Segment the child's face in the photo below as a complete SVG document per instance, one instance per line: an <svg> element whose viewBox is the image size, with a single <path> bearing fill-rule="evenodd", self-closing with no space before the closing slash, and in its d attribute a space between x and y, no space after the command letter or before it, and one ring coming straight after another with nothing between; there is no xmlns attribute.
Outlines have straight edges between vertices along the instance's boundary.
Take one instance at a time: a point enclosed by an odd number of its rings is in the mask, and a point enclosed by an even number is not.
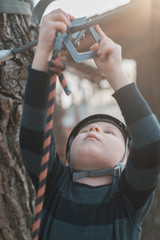
<svg viewBox="0 0 160 240"><path fill-rule="evenodd" d="M125 141L123 135L119 129L114 125L110 123L104 122L96 122L88 125L82 129L80 131L73 141L71 146L70 153L70 159L72 167L76 169L82 170L97 169L109 167L113 167L122 160L125 150Z"/></svg>

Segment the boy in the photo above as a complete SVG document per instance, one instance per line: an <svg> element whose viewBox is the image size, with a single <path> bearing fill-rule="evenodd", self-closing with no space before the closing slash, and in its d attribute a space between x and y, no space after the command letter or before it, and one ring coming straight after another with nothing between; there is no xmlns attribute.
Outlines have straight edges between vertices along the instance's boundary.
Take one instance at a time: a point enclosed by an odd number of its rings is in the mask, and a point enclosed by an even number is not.
<svg viewBox="0 0 160 240"><path fill-rule="evenodd" d="M70 163L71 167L65 167L61 162L55 150L55 141L53 136L52 142L50 159L42 221L40 231L40 239L51 240L140 240L141 230L141 222L149 207L153 197L153 193L158 183L158 179L160 171L160 130L159 125L156 119L134 83L130 83L122 70L121 63L122 59L121 54L121 48L110 39L106 37L100 28L96 28L101 37L101 42L93 45L91 49L97 51L97 57L95 61L99 69L103 74L115 92L114 96L120 107L126 122L131 141L129 153L127 145L128 137L124 126L117 120L111 117L104 115L98 115L90 117L81 122L73 131L70 136L67 146L67 158ZM58 9L45 16L41 24L38 44L32 66L29 70L29 75L25 93L24 106L21 125L20 142L21 152L23 161L37 191L42 149L42 142L44 129L49 78L47 73L48 67L47 63L50 59L52 54L53 41L57 30L65 32L67 27L74 18L70 15ZM104 174L100 174L100 169L115 169L119 163L125 164L127 162L125 169L120 168L119 174L114 176L113 172ZM74 170L77 175L80 171L80 176L74 178ZM98 172L97 177L95 173L96 169ZM93 171L93 175L88 174ZM84 171L87 175L83 175Z"/></svg>

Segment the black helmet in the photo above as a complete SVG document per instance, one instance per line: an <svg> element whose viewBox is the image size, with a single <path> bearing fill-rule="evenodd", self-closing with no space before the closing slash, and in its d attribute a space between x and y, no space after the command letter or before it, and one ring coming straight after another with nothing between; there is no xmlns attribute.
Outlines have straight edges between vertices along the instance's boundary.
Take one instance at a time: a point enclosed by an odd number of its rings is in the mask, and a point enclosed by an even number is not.
<svg viewBox="0 0 160 240"><path fill-rule="evenodd" d="M109 174L113 174L115 176L119 176L123 169L124 169L124 165L123 162L125 158L127 150L127 148L129 140L129 136L127 131L127 127L120 121L112 116L105 114L94 114L84 119L77 124L73 129L69 136L66 147L66 158L69 164L70 169L73 176L73 181L75 181L78 179L88 176L92 177L93 176L100 176ZM93 170L85 170L81 171L73 169L70 162L70 148L72 143L74 139L77 135L81 129L90 124L95 122L99 122L99 121L103 122L107 122L112 124L114 125L120 130L124 137L126 142L126 150L123 158L119 164L113 168L109 168Z"/></svg>

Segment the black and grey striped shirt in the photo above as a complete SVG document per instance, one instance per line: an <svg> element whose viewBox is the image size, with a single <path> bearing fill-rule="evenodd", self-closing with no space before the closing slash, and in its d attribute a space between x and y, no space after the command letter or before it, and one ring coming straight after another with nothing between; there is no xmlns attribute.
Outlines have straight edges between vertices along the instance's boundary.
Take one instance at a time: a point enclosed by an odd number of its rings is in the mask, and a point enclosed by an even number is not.
<svg viewBox="0 0 160 240"><path fill-rule="evenodd" d="M154 191L158 183L160 174L160 129L159 124L146 102L139 92L135 84L132 83L127 86L120 89L113 95L117 101L127 124L132 140L131 148L126 167L119 179L114 179L112 184L102 186L94 187L83 184L72 182L71 176L68 168L62 164L55 150L55 141L53 136L52 140L51 155L49 165L49 169L41 229L41 240L124 240L139 240L141 233L141 223L144 216L148 210L153 197ZM43 134L45 126L46 107L49 84L48 74L47 73L29 69L29 75L26 87L20 135L20 146L22 159L36 189L38 186L38 175L40 171L40 164L42 152L43 138Z"/></svg>

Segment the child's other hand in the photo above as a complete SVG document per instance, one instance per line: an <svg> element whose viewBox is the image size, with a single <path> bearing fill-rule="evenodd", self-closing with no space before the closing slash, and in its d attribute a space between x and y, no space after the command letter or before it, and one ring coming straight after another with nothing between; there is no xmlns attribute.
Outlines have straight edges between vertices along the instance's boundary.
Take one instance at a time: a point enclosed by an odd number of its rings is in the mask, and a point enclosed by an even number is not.
<svg viewBox="0 0 160 240"><path fill-rule="evenodd" d="M100 43L95 43L91 48L91 50L97 51L97 57L94 59L97 66L100 71L105 77L110 84L113 89L117 90L125 85L129 84L129 81L124 74L122 68L122 53L121 46L117 44L105 35L105 34L97 24L95 27L101 38L101 39Z"/></svg>
<svg viewBox="0 0 160 240"><path fill-rule="evenodd" d="M38 43L34 60L32 66L32 68L34 68L38 70L46 71L48 67L47 63L50 59L52 55L53 49L54 40L56 35L56 32L59 31L63 33L68 29L66 28L70 25L70 21L74 20L75 18L61 9L56 9L43 17L40 27L39 34Z"/></svg>

